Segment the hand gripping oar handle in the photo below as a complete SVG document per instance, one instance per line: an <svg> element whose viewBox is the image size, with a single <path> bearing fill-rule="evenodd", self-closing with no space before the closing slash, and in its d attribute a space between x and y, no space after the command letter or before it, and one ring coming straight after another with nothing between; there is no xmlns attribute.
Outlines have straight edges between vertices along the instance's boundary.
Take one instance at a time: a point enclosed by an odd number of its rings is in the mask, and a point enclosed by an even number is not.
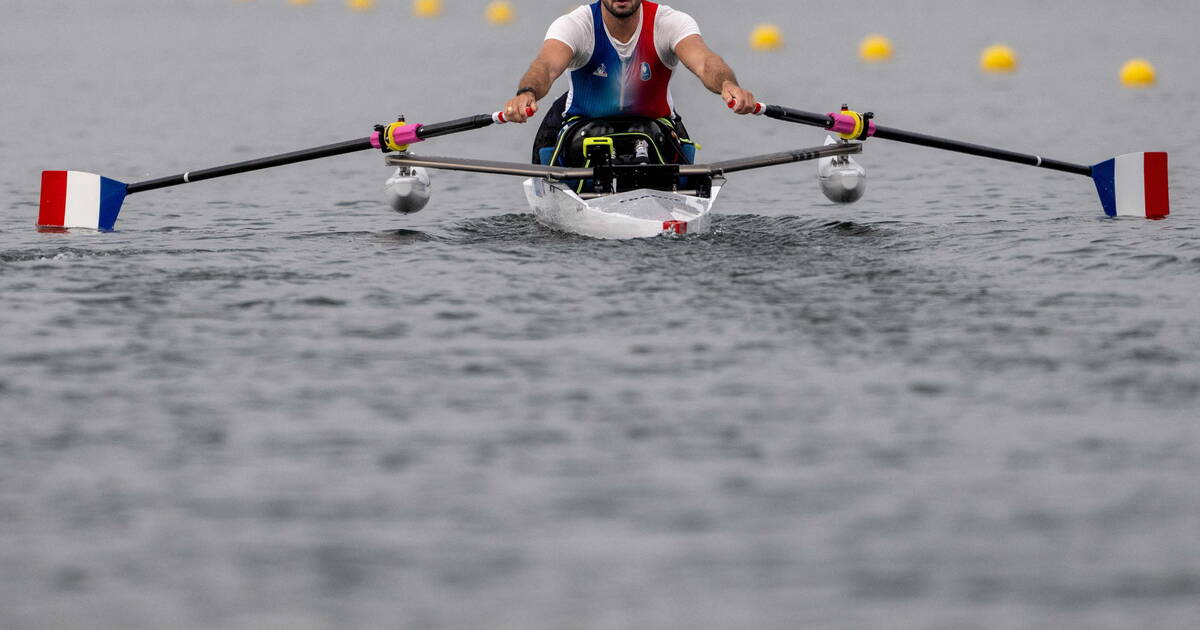
<svg viewBox="0 0 1200 630"><path fill-rule="evenodd" d="M350 153L374 148L381 149L381 133L377 131L369 137L332 144L210 168L128 184L126 192L130 194L204 180ZM461 132L507 122L503 112L497 112L490 115L479 115L424 125L392 125L399 137L408 141L399 144L408 144L439 136Z"/></svg>
<svg viewBox="0 0 1200 630"><path fill-rule="evenodd" d="M865 124L865 137L875 137L1022 164L1086 176L1092 176L1092 167L1060 161L1031 154L1021 153L964 142L877 125L868 120ZM758 103L753 113L789 122L819 127L840 134L849 133L855 124L854 115L839 113L821 114L803 111L781 106Z"/></svg>

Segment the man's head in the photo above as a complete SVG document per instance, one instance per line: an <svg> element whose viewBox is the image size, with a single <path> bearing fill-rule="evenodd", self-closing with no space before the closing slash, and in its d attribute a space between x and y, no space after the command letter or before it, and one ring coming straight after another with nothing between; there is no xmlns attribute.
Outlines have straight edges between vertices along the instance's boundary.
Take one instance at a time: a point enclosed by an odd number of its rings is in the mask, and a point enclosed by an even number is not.
<svg viewBox="0 0 1200 630"><path fill-rule="evenodd" d="M614 17L619 18L627 18L636 15L642 3L642 0L602 0L603 7Z"/></svg>

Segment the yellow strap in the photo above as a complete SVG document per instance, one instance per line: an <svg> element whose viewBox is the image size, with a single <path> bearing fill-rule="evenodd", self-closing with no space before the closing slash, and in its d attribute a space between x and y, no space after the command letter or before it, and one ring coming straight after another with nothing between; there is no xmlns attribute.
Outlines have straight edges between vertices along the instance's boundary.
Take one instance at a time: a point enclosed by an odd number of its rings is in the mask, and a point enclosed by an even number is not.
<svg viewBox="0 0 1200 630"><path fill-rule="evenodd" d="M405 126L407 122L396 122L388 125L385 134L385 143L388 149L392 151L405 151L410 147L407 144L403 145L396 144L394 140L394 128L401 126Z"/></svg>
<svg viewBox="0 0 1200 630"><path fill-rule="evenodd" d="M853 131L849 133L844 133L838 134L844 139L850 140L857 139L862 135L866 122L863 116L854 110L844 109L839 113L853 117L855 121L855 126Z"/></svg>

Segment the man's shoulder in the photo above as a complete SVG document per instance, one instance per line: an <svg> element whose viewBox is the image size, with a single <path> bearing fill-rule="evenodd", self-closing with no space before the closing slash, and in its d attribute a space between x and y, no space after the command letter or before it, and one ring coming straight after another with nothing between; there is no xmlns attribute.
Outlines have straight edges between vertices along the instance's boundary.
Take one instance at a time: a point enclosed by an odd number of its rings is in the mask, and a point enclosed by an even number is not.
<svg viewBox="0 0 1200 630"><path fill-rule="evenodd" d="M659 5L655 25L656 36L667 38L672 49L680 41L691 34L700 35L700 30L696 20L686 13L672 8L666 5Z"/></svg>
<svg viewBox="0 0 1200 630"><path fill-rule="evenodd" d="M589 24L591 24L593 16L591 6L587 4L584 4L577 7L571 11L563 15L559 19L569 19L577 21L585 21Z"/></svg>
<svg viewBox="0 0 1200 630"><path fill-rule="evenodd" d="M567 43L574 49L581 44L586 44L583 40L588 37L593 28L593 22L590 7L584 5L557 18L550 26L547 33L547 39L558 39Z"/></svg>
<svg viewBox="0 0 1200 630"><path fill-rule="evenodd" d="M582 5L573 10L556 18L553 24L567 24L589 28L592 26L593 18L590 5Z"/></svg>
<svg viewBox="0 0 1200 630"><path fill-rule="evenodd" d="M673 8L673 7L663 4L658 5L657 13L659 17L671 19L684 19L689 20L694 19L688 13Z"/></svg>
<svg viewBox="0 0 1200 630"><path fill-rule="evenodd" d="M698 26L694 18L689 14L666 5L659 5L657 11L656 24L679 30L698 30Z"/></svg>

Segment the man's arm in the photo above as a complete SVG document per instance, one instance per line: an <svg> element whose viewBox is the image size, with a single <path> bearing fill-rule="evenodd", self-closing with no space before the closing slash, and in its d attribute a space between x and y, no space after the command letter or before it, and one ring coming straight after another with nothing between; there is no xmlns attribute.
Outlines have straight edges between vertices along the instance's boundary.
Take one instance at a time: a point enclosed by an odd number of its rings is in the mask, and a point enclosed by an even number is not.
<svg viewBox="0 0 1200 630"><path fill-rule="evenodd" d="M533 112L537 111L537 102L548 93L555 80L566 70L574 53L567 44L556 39L546 39L539 53L519 82L518 89L532 88L534 92L525 91L518 94L507 102L504 107L506 118L512 122L523 123L528 119L527 108L531 108Z"/></svg>
<svg viewBox="0 0 1200 630"><path fill-rule="evenodd" d="M753 113L756 101L753 94L739 86L734 72L722 58L711 50L699 35L691 35L679 41L675 48L675 54L684 65L700 79L707 89L722 96L727 103L733 101L734 113L743 114Z"/></svg>

